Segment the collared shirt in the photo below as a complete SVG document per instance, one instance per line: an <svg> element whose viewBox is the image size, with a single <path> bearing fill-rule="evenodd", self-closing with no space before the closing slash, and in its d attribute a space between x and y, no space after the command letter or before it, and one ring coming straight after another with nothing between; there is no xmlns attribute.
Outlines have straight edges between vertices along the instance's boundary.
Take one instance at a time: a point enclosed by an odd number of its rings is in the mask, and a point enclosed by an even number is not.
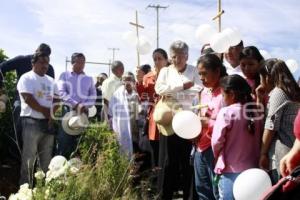
<svg viewBox="0 0 300 200"><path fill-rule="evenodd" d="M181 73L177 71L177 70L174 65L170 65L172 66L162 68L157 79L155 86L155 90L157 94L162 96L164 95L169 96L173 96L183 107L183 109L187 110L191 110L192 102L195 97L202 88L202 83L198 74L198 72L196 68L190 65L187 65L185 71ZM189 89L185 90L183 88L184 83L188 83L186 82L193 82L194 86Z"/></svg>
<svg viewBox="0 0 300 200"><path fill-rule="evenodd" d="M260 153L260 149L262 130L262 120L254 120L255 126L255 133L251 134L247 129L248 125L248 121L244 115L243 107L240 103L236 103L221 109L217 117L213 130L212 139L211 138L213 152L216 159L215 171L217 174L228 173L239 173L250 168L258 167L258 162Z"/></svg>
<svg viewBox="0 0 300 200"><path fill-rule="evenodd" d="M220 86L212 91L210 88L204 88L200 95L200 105L207 106L207 107L202 108L200 111L200 115L209 118L208 127L203 127L199 136L197 144L197 150L201 152L207 150L210 146L211 148L211 137L213 128L215 124L215 121L220 110L224 105L223 98ZM199 101L199 95L198 97L198 103Z"/></svg>
<svg viewBox="0 0 300 200"><path fill-rule="evenodd" d="M233 75L236 74L242 76L243 78L245 77L241 69L240 65L234 68L235 67L232 67L230 63L225 59L224 58L223 64L225 65L227 74L229 75Z"/></svg>
<svg viewBox="0 0 300 200"><path fill-rule="evenodd" d="M103 99L110 101L110 100L113 95L113 94L122 84L121 78L119 78L115 75L113 74L103 82L102 87L102 95Z"/></svg>
<svg viewBox="0 0 300 200"><path fill-rule="evenodd" d="M85 75L84 73L78 74L74 72L64 72L60 75L59 80L57 86L58 86L58 90L60 98L65 102L63 103L70 105L74 107L79 103L84 105L85 106L90 107L94 105L97 96L96 91L96 89L94 85L92 77Z"/></svg>

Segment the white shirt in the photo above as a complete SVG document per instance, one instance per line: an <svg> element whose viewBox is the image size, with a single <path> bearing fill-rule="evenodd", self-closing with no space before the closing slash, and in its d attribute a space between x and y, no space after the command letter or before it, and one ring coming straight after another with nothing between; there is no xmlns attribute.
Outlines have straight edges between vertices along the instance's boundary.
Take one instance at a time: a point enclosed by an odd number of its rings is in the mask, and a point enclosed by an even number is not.
<svg viewBox="0 0 300 200"><path fill-rule="evenodd" d="M56 87L55 86L54 79L49 76L45 74L44 76L40 76L37 74L32 70L22 75L17 85L17 89L19 93L21 102L21 111L20 116L26 117L30 117L38 119L45 119L45 116L41 113L31 108L25 101L21 93L27 93L31 94L40 105L49 108L51 108L53 104L53 100L54 92Z"/></svg>
<svg viewBox="0 0 300 200"><path fill-rule="evenodd" d="M223 64L225 65L227 74L229 75L233 75L236 74L242 76L243 78L245 77L241 69L240 65L234 68L235 67L232 67L230 63L225 59L224 58Z"/></svg>
<svg viewBox="0 0 300 200"><path fill-rule="evenodd" d="M196 68L190 65L188 65L183 73L178 72L174 65L170 65L172 66L162 68L157 79L155 86L155 90L157 94L162 95L170 95L177 99L177 100L183 107L183 109L187 109L190 110L190 106L192 106L192 102L195 97L203 87L202 82L200 79L200 77ZM183 90L183 84L188 82L194 82L194 86L187 90Z"/></svg>
<svg viewBox="0 0 300 200"><path fill-rule="evenodd" d="M121 79L116 76L113 74L103 82L102 87L102 95L103 99L110 101L111 97L112 97L114 92L122 85Z"/></svg>

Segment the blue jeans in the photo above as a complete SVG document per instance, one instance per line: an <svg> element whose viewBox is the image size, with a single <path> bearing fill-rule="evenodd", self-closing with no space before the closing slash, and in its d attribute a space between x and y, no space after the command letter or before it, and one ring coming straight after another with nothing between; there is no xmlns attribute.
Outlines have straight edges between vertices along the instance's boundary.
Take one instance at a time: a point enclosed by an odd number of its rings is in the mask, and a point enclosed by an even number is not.
<svg viewBox="0 0 300 200"><path fill-rule="evenodd" d="M196 191L200 200L214 200L219 198L218 193L218 189L217 185L214 185L213 182L215 174L213 170L214 170L214 158L212 150L212 148L210 148L202 152L195 151L194 163L195 181L195 183Z"/></svg>
<svg viewBox="0 0 300 200"><path fill-rule="evenodd" d="M219 182L219 190L220 200L232 200L234 199L233 192L233 187L234 181L235 181L237 177L240 173L225 173L221 175Z"/></svg>
<svg viewBox="0 0 300 200"><path fill-rule="evenodd" d="M39 161L39 167L46 173L48 170L48 166L52 158L52 155L54 143L54 135L47 134L47 129L43 129L49 124L47 120L43 121L30 118L22 118L22 126L23 130L22 132L23 144L22 157L19 184L29 183L30 185L33 183L34 165L37 160Z"/></svg>
<svg viewBox="0 0 300 200"><path fill-rule="evenodd" d="M56 154L57 155L61 155L65 157L67 159L69 159L74 151L76 150L80 136L81 135L75 136L73 136L66 133L62 127L61 122L60 124L57 137ZM65 106L63 106L62 109L62 116L63 116L70 110L69 107Z"/></svg>

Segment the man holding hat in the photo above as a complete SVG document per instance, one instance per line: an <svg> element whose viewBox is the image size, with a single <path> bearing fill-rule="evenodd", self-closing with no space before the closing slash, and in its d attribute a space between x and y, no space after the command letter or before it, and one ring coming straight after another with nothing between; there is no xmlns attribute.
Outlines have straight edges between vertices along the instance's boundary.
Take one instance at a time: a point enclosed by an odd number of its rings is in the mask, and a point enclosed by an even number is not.
<svg viewBox="0 0 300 200"><path fill-rule="evenodd" d="M94 106L96 98L96 89L92 77L86 75L83 70L85 65L85 58L84 54L80 53L73 53L71 58L71 62L73 67L71 72L63 72L60 76L58 83L58 89L59 95L63 102L62 111L63 116L62 121L62 125L59 129L57 140L57 154L62 155L68 159L75 150L77 146L79 135L83 130L77 125L82 125L83 129L87 124L88 108ZM76 124L76 127L71 127L72 124ZM72 118L71 122L68 120ZM77 119L74 122L73 119Z"/></svg>
<svg viewBox="0 0 300 200"><path fill-rule="evenodd" d="M191 141L181 138L175 134L172 128L172 120L174 113L180 109L190 110L192 103L192 101L201 89L203 87L196 68L187 64L188 56L188 45L181 41L175 41L170 48L170 54L173 64L168 67L162 68L157 79L155 90L157 94L162 97L155 107L153 116L160 132L159 161L159 166L161 169L158 178L158 188L161 200L162 199L172 200L173 193L178 186L178 181L182 175L182 179L183 199L189 199L192 183L193 169L189 162L192 145Z"/></svg>

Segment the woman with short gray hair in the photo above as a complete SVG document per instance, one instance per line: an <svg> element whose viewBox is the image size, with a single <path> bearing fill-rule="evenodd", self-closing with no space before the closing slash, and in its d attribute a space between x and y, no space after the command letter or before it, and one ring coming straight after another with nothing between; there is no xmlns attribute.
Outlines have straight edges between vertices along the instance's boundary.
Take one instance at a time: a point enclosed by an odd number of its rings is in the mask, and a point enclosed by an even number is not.
<svg viewBox="0 0 300 200"><path fill-rule="evenodd" d="M181 188L183 189L183 199L188 199L190 195L193 173L193 168L189 162L192 145L191 141L181 138L175 134L173 130L167 125L156 123L160 133L159 150L159 166L161 169L158 178L158 189L162 199L172 199L174 190L178 185L178 178L182 175L183 179ZM174 41L170 47L170 52L172 63L169 67L162 68L158 76L155 88L156 93L162 97L160 101L164 104L164 99L171 100L179 104L184 110L190 110L192 103L192 101L202 88L202 84L196 68L187 64L188 56L188 45L181 41Z"/></svg>

